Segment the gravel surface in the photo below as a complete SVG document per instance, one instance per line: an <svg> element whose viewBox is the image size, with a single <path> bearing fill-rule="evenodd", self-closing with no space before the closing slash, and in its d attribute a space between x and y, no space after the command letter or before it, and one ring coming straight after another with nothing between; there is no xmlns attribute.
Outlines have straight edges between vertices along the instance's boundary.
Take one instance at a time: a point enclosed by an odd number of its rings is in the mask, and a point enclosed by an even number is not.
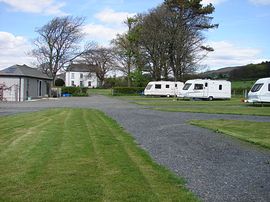
<svg viewBox="0 0 270 202"><path fill-rule="evenodd" d="M270 151L245 142L240 141L234 138L213 132L212 131L187 124L187 120L198 119L223 119L248 120L262 122L270 122L270 117L258 116L222 115L195 113L180 113L155 111L147 109L143 109L126 101L109 98L101 96L93 96L86 98L66 98L18 103L0 103L0 115L5 115L23 112L36 111L47 108L66 107L96 108L101 110L119 122L126 130L132 134L140 146L149 152L150 154L158 163L167 167L178 175L184 177L187 183L187 187L190 189L204 201L270 201Z"/></svg>

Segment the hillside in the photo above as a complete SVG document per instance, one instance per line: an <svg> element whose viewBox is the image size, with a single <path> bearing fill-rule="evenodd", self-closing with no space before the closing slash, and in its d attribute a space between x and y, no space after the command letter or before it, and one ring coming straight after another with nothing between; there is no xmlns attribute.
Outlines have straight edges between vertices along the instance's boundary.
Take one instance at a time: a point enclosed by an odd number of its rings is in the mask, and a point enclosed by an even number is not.
<svg viewBox="0 0 270 202"><path fill-rule="evenodd" d="M270 77L270 61L266 61L259 64L250 64L243 66L231 67L227 67L216 70L209 71L205 72L200 75L201 78L223 79L234 80L254 80L265 77Z"/></svg>

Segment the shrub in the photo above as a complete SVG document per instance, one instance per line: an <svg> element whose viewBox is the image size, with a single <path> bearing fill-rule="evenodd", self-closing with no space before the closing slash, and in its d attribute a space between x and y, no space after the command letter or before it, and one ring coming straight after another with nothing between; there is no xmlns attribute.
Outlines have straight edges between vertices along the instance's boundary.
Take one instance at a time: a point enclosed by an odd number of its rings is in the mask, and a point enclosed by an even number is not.
<svg viewBox="0 0 270 202"><path fill-rule="evenodd" d="M57 78L55 81L55 86L60 87L64 86L65 84L64 80L60 78Z"/></svg>
<svg viewBox="0 0 270 202"><path fill-rule="evenodd" d="M88 88L74 87L62 87L62 94L71 94L73 96L88 96L87 91Z"/></svg>
<svg viewBox="0 0 270 202"><path fill-rule="evenodd" d="M114 88L113 89L113 95L117 96L124 95L141 95L143 93L144 89L144 87L116 87Z"/></svg>
<svg viewBox="0 0 270 202"><path fill-rule="evenodd" d="M86 87L81 87L81 91L82 93L87 94L88 88Z"/></svg>
<svg viewBox="0 0 270 202"><path fill-rule="evenodd" d="M244 95L246 91L247 94L248 93L250 89L251 88L247 88L239 87L237 88L232 88L232 94L235 95Z"/></svg>

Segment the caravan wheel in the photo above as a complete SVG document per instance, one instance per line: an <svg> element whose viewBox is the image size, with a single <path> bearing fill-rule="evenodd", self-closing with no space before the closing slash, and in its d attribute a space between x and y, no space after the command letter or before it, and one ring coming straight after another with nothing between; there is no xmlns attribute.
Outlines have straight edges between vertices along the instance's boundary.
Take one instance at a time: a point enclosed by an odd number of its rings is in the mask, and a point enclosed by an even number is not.
<svg viewBox="0 0 270 202"><path fill-rule="evenodd" d="M213 99L213 97L211 96L207 99L210 101L214 100Z"/></svg>

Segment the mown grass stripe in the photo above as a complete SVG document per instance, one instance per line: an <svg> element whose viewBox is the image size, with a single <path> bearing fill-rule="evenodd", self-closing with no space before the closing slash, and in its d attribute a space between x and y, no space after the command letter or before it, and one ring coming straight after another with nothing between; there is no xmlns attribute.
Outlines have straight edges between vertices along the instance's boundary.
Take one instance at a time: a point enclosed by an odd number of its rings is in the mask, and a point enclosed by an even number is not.
<svg viewBox="0 0 270 202"><path fill-rule="evenodd" d="M18 141L17 145L7 152L0 152L0 160L2 164L0 166L0 201L191 201L196 201L196 198L192 197L190 193L183 188L183 184L173 175L163 168L154 163L149 156L135 145L133 139L118 126L116 122L109 118L99 111L86 109L57 109L34 113L24 115L28 121L41 119L41 123L37 123L39 127L32 129L30 138L26 138L22 141ZM15 127L22 122L15 119L19 119L23 116L13 116L14 122L10 123ZM31 128L30 124L25 124L28 126L20 126L22 130L27 130ZM45 115L49 120L46 124L42 124L44 120ZM0 139L2 139L2 131L0 126Z"/></svg>

